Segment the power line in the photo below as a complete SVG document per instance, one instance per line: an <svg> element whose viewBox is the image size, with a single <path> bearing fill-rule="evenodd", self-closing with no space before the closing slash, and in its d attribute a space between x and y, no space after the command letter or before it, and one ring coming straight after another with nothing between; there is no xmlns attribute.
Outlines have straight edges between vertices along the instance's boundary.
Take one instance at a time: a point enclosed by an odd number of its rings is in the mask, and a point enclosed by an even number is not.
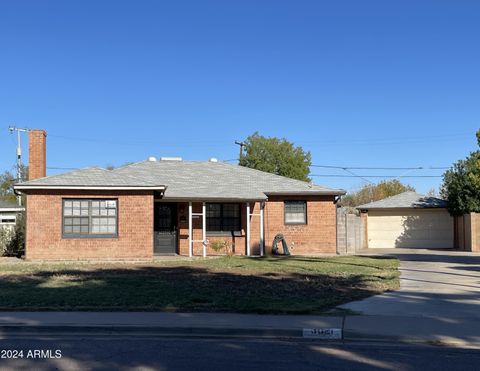
<svg viewBox="0 0 480 371"><path fill-rule="evenodd" d="M324 168L336 169L347 170L347 169L352 170L445 170L451 168L449 167L427 167L423 166L415 167L359 167L351 166L353 167L345 166L322 165L311 165L311 167Z"/></svg>
<svg viewBox="0 0 480 371"><path fill-rule="evenodd" d="M296 143L309 144L316 144L341 146L344 145L367 145L371 146L376 145L392 145L414 144L429 143L433 141L441 142L458 141L473 137L471 133L451 133L453 134L433 135L424 136L404 137L372 138L364 139L352 139L346 138L330 140L297 140Z"/></svg>
<svg viewBox="0 0 480 371"><path fill-rule="evenodd" d="M373 184L373 182L372 182L368 179L353 172L347 169L342 169L346 172L350 174L355 177L357 177L367 182L368 183Z"/></svg>
<svg viewBox="0 0 480 371"><path fill-rule="evenodd" d="M194 140L183 140L180 142L166 142L146 140L131 140L127 141L117 140L108 140L92 138L78 137L73 137L51 134L49 134L49 137L59 139L70 141L81 142L87 142L103 144L129 146L152 145L158 145L171 147L175 147L190 146L196 144L201 145L204 147L209 147L222 145L227 146L226 142L220 140L216 141Z"/></svg>
<svg viewBox="0 0 480 371"><path fill-rule="evenodd" d="M367 178L440 178L443 176L439 175L396 175L398 176L390 175L364 175L360 176L358 175L328 174L309 174L309 176L320 177L329 177L350 178L361 178L365 180L364 177Z"/></svg>

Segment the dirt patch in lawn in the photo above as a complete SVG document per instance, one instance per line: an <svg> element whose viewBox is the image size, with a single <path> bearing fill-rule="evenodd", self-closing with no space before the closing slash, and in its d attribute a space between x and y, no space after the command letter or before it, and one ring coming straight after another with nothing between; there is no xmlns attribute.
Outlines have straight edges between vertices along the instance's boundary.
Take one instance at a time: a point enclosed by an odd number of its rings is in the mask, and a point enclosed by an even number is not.
<svg viewBox="0 0 480 371"><path fill-rule="evenodd" d="M0 264L0 310L79 310L132 311L181 311L267 313L323 313L341 304L397 288L399 283L398 263L397 259L366 257L299 258L261 258L226 257L212 259L187 261L183 260L133 264Z"/></svg>

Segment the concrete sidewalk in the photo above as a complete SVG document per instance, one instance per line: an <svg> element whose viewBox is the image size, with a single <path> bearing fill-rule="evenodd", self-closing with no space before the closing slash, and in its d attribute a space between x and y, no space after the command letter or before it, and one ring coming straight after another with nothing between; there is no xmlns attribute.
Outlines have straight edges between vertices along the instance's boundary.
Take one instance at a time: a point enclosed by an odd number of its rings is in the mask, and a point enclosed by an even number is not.
<svg viewBox="0 0 480 371"><path fill-rule="evenodd" d="M359 316L263 315L217 313L201 313L103 312L1 312L0 317L0 336L30 333L95 334L147 334L163 336L203 336L293 338L303 338L305 329L315 330L338 329L342 331L344 341L362 341L440 343L468 347L480 347L480 322L463 318L440 318L392 316Z"/></svg>

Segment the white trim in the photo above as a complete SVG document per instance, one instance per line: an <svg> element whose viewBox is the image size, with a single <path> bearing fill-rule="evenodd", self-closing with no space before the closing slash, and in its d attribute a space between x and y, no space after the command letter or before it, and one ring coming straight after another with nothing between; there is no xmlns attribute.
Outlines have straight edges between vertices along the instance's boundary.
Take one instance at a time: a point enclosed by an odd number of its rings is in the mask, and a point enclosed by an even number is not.
<svg viewBox="0 0 480 371"><path fill-rule="evenodd" d="M332 196L345 195L347 191L343 190L334 190L326 191L312 190L310 191L288 191L282 192L284 191L274 192L264 192L267 196L271 195L272 196L309 196L307 195L316 196L322 196L320 195L328 196Z"/></svg>
<svg viewBox="0 0 480 371"><path fill-rule="evenodd" d="M18 212L25 211L25 208L0 208L0 212Z"/></svg>
<svg viewBox="0 0 480 371"><path fill-rule="evenodd" d="M202 204L202 228L203 248L203 257L205 258L207 253L206 251L207 247L206 228L206 204L204 201Z"/></svg>
<svg viewBox="0 0 480 371"><path fill-rule="evenodd" d="M260 256L264 256L265 252L264 232L264 210L265 204L266 203L262 202L260 204Z"/></svg>
<svg viewBox="0 0 480 371"><path fill-rule="evenodd" d="M196 202L219 203L238 203L253 202L266 201L269 199L265 198L257 199L247 198L210 197L198 197L194 196L188 197L178 197L166 196L159 200L161 202Z"/></svg>
<svg viewBox="0 0 480 371"><path fill-rule="evenodd" d="M250 239L251 230L250 221L251 214L250 213L250 203L246 203L246 214L247 218L246 227L246 248L247 256L250 256L251 254Z"/></svg>
<svg viewBox="0 0 480 371"><path fill-rule="evenodd" d="M193 231L192 220L193 222L192 213L193 206L192 208L192 202L189 202L189 222L188 226L189 230L188 236L189 254L189 258L193 257Z"/></svg>
<svg viewBox="0 0 480 371"><path fill-rule="evenodd" d="M46 186L22 185L13 186L15 190L21 190L48 189L61 190L65 189L66 190L166 190L166 186Z"/></svg>

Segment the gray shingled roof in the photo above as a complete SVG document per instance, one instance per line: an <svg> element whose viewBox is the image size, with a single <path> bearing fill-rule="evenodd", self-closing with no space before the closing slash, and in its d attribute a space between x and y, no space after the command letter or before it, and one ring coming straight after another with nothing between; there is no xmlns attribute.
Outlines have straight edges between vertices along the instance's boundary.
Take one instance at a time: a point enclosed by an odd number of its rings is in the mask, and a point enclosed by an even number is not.
<svg viewBox="0 0 480 371"><path fill-rule="evenodd" d="M16 204L8 201L0 200L0 210L3 209L14 209L23 210L23 207L19 206Z"/></svg>
<svg viewBox="0 0 480 371"><path fill-rule="evenodd" d="M156 186L163 187L163 185L154 183L144 179L139 179L127 174L119 174L112 171L96 167L77 170L67 173L45 177L21 183L16 185L15 188L20 190L25 187L36 187L41 188L42 186L53 187L110 187L126 188L133 187L154 187Z"/></svg>
<svg viewBox="0 0 480 371"><path fill-rule="evenodd" d="M164 199L187 199L264 200L269 195L281 194L318 195L343 195L345 191L338 189L332 189L252 169L220 162L170 161L144 161L116 169L111 171L97 168L94 172L90 169L44 178L21 184L29 186L67 185L96 184L100 179L103 184L114 179L118 182L122 181L129 184L135 182L139 185L163 185L167 187L164 195Z"/></svg>
<svg viewBox="0 0 480 371"><path fill-rule="evenodd" d="M361 210L380 209L410 208L445 208L449 205L447 201L439 198L426 196L419 194L415 192L405 192L398 195L386 198L384 199L359 206L356 208Z"/></svg>

